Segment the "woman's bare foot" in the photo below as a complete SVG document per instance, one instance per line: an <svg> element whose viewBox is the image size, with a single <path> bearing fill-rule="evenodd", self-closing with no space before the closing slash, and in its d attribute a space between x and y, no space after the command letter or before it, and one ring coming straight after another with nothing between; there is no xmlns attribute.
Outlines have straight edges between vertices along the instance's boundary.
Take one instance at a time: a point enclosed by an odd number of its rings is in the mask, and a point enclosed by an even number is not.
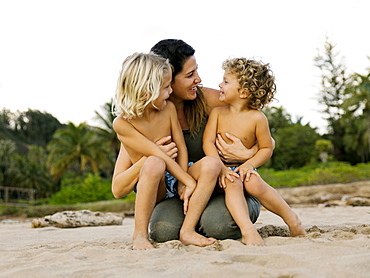
<svg viewBox="0 0 370 278"><path fill-rule="evenodd" d="M181 229L180 232L180 241L185 245L190 245L205 246L214 244L216 241L216 239L212 238L208 238L201 235L197 233L193 230L185 230Z"/></svg>
<svg viewBox="0 0 370 278"><path fill-rule="evenodd" d="M143 250L154 249L155 247L150 243L148 234L144 232L135 232L133 236L133 250Z"/></svg>
<svg viewBox="0 0 370 278"><path fill-rule="evenodd" d="M242 243L244 243L246 245L263 246L265 245L264 241L258 232L254 229L245 234L242 234Z"/></svg>

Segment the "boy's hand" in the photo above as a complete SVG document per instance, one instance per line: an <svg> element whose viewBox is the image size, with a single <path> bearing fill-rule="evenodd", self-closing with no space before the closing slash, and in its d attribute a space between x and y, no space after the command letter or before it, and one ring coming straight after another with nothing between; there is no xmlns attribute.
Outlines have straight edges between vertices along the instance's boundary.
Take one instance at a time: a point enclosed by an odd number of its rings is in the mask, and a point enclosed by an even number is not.
<svg viewBox="0 0 370 278"><path fill-rule="evenodd" d="M196 183L190 185L186 185L179 181L178 182L178 190L180 197L180 199L184 201L183 208L184 206L184 215L186 215L188 210L188 206L190 198L196 187Z"/></svg>
<svg viewBox="0 0 370 278"><path fill-rule="evenodd" d="M254 169L253 165L249 164L242 164L234 170L235 173L239 172L240 177L242 181L242 182L247 181L249 181L250 177L252 174L257 176L260 177L260 176Z"/></svg>
<svg viewBox="0 0 370 278"><path fill-rule="evenodd" d="M233 183L235 178L239 178L239 175L235 172L226 167L222 167L221 174L220 172L219 179L219 183L220 187L224 189L227 187L226 182L226 180L228 180Z"/></svg>

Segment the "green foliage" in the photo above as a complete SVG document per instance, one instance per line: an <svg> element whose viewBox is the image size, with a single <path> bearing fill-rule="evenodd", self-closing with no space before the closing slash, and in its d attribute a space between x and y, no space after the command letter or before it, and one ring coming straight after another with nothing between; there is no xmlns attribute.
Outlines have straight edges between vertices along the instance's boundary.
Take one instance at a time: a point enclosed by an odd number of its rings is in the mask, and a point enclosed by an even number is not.
<svg viewBox="0 0 370 278"><path fill-rule="evenodd" d="M284 171L277 171L270 169L262 168L258 170L263 179L269 184L274 187L291 187L313 185L323 184L346 183L370 179L370 163L364 164L359 164L356 166L352 166L348 163L342 162L327 162L329 163L324 163L313 166L308 166L298 169L292 169Z"/></svg>
<svg viewBox="0 0 370 278"><path fill-rule="evenodd" d="M88 172L98 173L100 168L103 166L110 165L108 155L107 149L109 149L108 144L104 139L98 136L96 130L85 123L82 123L77 126L70 122L67 127L57 130L47 147L49 154L47 163L51 168L51 173L55 178L59 178L67 171L73 167L77 166L77 170L83 175L87 168Z"/></svg>
<svg viewBox="0 0 370 278"><path fill-rule="evenodd" d="M79 182L74 182L71 184L65 184L60 191L53 195L50 199L49 204L55 205L60 204L71 204L91 202L99 201L104 200L109 200L113 198L111 191L111 180L103 179L98 175L89 174L85 179Z"/></svg>
<svg viewBox="0 0 370 278"><path fill-rule="evenodd" d="M272 159L272 163L271 167L277 170L286 170L292 168L299 168L304 166L310 163L314 157L316 159L316 153L314 150L316 141L320 138L315 129L310 127L308 124L303 126L301 123L297 123L288 126L284 128L279 129L272 135L275 139L276 143L276 147L273 154Z"/></svg>
<svg viewBox="0 0 370 278"><path fill-rule="evenodd" d="M14 120L14 131L18 138L22 139L25 144L30 145L35 145L45 147L50 140L55 131L63 126L57 119L50 114L45 112L41 112L38 110L29 110L25 112L18 112L18 116Z"/></svg>

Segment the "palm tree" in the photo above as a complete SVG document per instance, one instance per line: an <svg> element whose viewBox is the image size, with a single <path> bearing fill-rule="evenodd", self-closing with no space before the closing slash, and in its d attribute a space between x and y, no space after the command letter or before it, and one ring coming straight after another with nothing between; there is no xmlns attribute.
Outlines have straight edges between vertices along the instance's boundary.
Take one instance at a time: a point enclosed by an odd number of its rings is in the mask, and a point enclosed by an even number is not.
<svg viewBox="0 0 370 278"><path fill-rule="evenodd" d="M113 105L111 100L111 101L106 103L102 106L103 110L103 114L98 112L99 111L95 111L96 119L101 125L96 127L99 131L101 136L105 138L108 142L110 142L114 156L114 160L118 154L120 147L120 143L115 132L113 128L113 120L115 119L115 115L112 112Z"/></svg>
<svg viewBox="0 0 370 278"><path fill-rule="evenodd" d="M46 165L47 155L45 149L39 146L30 146L27 155L23 155L15 154L11 162L11 165L9 169L9 175L11 178L11 187L20 187L24 188L37 189L39 197L47 197L51 195L53 187L52 177L51 176L49 170Z"/></svg>
<svg viewBox="0 0 370 278"><path fill-rule="evenodd" d="M105 166L109 164L107 152L108 147L106 141L101 139L97 134L96 130L85 123L82 123L76 127L73 123L69 123L66 128L59 129L55 133L52 140L48 144L47 148L49 152L47 163L51 169L51 173L56 179L68 170L77 165L79 171L82 173L89 167L93 173L98 173L101 166Z"/></svg>

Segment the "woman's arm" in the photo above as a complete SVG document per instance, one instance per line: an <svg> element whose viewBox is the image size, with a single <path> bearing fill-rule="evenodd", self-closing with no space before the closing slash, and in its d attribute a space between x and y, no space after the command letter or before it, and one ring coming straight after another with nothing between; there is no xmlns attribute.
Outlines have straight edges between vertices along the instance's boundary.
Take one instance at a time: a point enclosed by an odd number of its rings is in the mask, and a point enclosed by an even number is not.
<svg viewBox="0 0 370 278"><path fill-rule="evenodd" d="M132 164L128 154L122 143L120 149L120 150L116 161L112 179L112 192L115 198L121 198L129 194L133 189L138 180L139 174L142 167L146 159L144 156L138 161L136 163Z"/></svg>

